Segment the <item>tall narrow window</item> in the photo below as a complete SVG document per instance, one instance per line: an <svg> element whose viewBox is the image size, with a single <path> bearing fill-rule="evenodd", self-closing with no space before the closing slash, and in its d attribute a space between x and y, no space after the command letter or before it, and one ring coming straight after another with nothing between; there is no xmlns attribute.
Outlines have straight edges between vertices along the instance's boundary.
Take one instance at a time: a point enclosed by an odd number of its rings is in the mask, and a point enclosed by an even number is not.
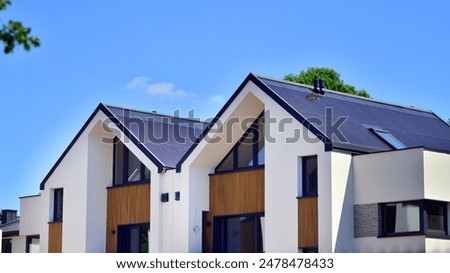
<svg viewBox="0 0 450 273"><path fill-rule="evenodd" d="M53 222L62 222L63 220L63 188L58 188L60 189L54 189L54 203L53 218Z"/></svg>
<svg viewBox="0 0 450 273"><path fill-rule="evenodd" d="M318 175L317 156L309 156L307 157L303 157L302 160L302 190L303 196L317 196L318 194Z"/></svg>
<svg viewBox="0 0 450 273"><path fill-rule="evenodd" d="M113 177L114 185L121 185L129 183L146 182L150 182L150 172L148 168L141 162L139 160L123 143L116 139L114 146L114 166Z"/></svg>

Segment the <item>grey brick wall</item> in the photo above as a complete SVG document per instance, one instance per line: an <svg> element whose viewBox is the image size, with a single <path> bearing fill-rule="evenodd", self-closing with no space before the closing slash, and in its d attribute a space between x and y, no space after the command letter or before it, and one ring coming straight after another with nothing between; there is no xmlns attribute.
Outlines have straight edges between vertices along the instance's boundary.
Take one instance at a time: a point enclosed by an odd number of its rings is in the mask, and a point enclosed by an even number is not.
<svg viewBox="0 0 450 273"><path fill-rule="evenodd" d="M369 237L378 236L378 227L379 219L378 206L377 202L372 204L354 205L354 234L355 238L364 237Z"/></svg>

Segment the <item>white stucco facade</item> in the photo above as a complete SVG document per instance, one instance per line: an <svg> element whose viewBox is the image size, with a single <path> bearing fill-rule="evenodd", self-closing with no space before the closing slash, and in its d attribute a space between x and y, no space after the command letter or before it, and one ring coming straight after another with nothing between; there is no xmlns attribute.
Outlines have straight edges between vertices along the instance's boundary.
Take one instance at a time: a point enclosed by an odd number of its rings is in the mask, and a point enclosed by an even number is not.
<svg viewBox="0 0 450 273"><path fill-rule="evenodd" d="M41 204L41 199L40 195L31 196L20 197L20 235L22 236L39 235L40 233L39 223L42 217L41 216L42 211Z"/></svg>

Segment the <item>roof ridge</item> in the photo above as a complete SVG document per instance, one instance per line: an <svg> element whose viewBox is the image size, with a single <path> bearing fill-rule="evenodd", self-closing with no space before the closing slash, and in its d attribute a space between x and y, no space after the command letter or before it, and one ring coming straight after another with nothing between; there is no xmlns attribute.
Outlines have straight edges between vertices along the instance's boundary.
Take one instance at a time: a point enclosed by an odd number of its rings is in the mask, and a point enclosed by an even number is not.
<svg viewBox="0 0 450 273"><path fill-rule="evenodd" d="M419 112L423 112L436 115L433 111L406 105L395 103L390 102L378 99L370 98L363 97L346 93L333 90L324 88L325 91L334 94L342 96L345 96L353 98L371 102L390 106L402 108L417 111ZM311 89L313 86L308 85L279 79L262 75L257 74L253 74L257 77L282 83L287 84L298 86Z"/></svg>
<svg viewBox="0 0 450 273"><path fill-rule="evenodd" d="M199 118L191 118L178 116L160 113L155 111L148 111L120 106L107 104L103 104L104 106L109 107L118 108L126 110L128 110L145 114L157 115L158 116L172 118L185 120L199 122L203 123L208 124L207 122L203 121Z"/></svg>

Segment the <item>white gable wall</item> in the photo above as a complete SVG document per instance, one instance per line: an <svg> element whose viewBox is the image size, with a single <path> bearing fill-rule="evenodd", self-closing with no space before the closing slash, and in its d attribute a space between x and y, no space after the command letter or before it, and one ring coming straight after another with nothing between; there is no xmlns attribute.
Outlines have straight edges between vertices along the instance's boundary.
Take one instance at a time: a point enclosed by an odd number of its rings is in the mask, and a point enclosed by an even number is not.
<svg viewBox="0 0 450 273"><path fill-rule="evenodd" d="M39 224L41 217L42 212L41 203L41 196L34 196L22 197L20 199L20 235L26 235L24 236L32 235L36 235L40 234Z"/></svg>
<svg viewBox="0 0 450 273"><path fill-rule="evenodd" d="M319 175L319 252L332 252L337 246L337 236L343 232L339 221L346 220L351 221L345 228L352 223L351 206L343 200L349 194L341 186L346 187L351 179L350 157L336 155L333 160L336 167L336 173L341 172L336 180L340 184L333 189L331 185L331 166L332 160L330 152L325 152L324 144L309 132L309 137L314 143L307 142L303 137L292 143L287 143L286 139L292 138L295 133L302 133L305 129L302 125L253 83L249 82L222 115L222 120L229 120L233 117L256 117L264 109L270 111L270 117L275 118L277 122L270 124L266 124L266 132L270 131L270 136L275 139L275 143L266 138L265 156L265 252L297 252L298 221L297 194L299 185L298 168L298 161L301 156L318 155ZM189 205L178 208L187 212L189 224L184 227L189 240L189 246L181 251L201 252L201 210L208 210L209 200L209 173L213 173L214 169L241 136L245 129L233 127L232 141L228 143L212 144L202 140L183 165L178 186L182 193L182 200L185 192L189 191ZM279 128L280 120L287 117L291 118L284 126L284 131ZM341 195L334 199L334 204L331 203L332 190ZM346 240L353 235L352 231L345 233ZM352 247L350 241L350 247L342 247L347 251L351 251ZM338 213L337 217L332 217L332 213ZM227 134L225 129L222 136ZM210 134L211 139L216 135Z"/></svg>
<svg viewBox="0 0 450 273"><path fill-rule="evenodd" d="M89 127L85 130L71 148L46 182L45 187L41 194L42 198L42 205L41 234L40 241L41 245L40 252L48 252L48 222L53 222L53 197L52 190L58 188L64 188L63 205L62 252L84 252L86 248L86 235L87 187L88 138L88 137Z"/></svg>
<svg viewBox="0 0 450 273"><path fill-rule="evenodd" d="M48 222L53 221L53 198L52 189L64 188L62 247L62 252L73 252L77 253L88 252L104 252L106 244L106 223L107 187L112 185L113 144L101 142L103 138L112 139L115 135L124 142L125 146L147 166L151 172L151 183L159 184L158 174L156 166L141 152L139 148L121 133L115 125L108 123L112 130L104 129L101 123L107 119L105 114L99 111L71 148L46 182L45 188L41 193L41 200L42 212L40 220L40 252L48 252ZM161 229L155 228L156 234Z"/></svg>

